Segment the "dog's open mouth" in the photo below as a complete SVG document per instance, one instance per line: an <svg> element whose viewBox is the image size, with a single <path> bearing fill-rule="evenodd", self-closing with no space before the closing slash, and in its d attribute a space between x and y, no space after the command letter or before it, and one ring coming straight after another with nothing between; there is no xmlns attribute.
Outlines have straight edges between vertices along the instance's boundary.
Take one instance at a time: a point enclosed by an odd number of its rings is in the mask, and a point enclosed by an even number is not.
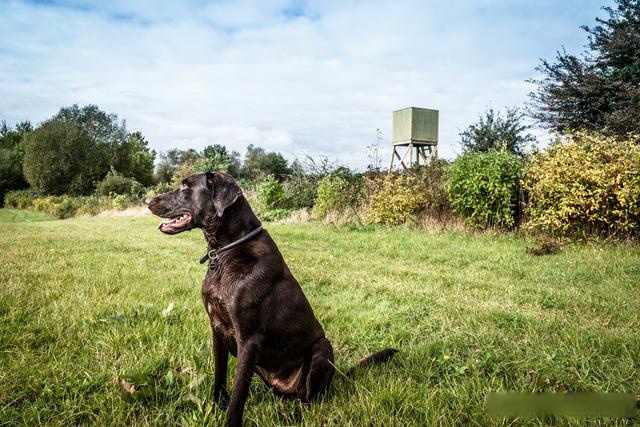
<svg viewBox="0 0 640 427"><path fill-rule="evenodd" d="M159 224L158 228L161 232L169 234L174 234L189 228L192 222L192 217L188 212L179 216L164 220Z"/></svg>

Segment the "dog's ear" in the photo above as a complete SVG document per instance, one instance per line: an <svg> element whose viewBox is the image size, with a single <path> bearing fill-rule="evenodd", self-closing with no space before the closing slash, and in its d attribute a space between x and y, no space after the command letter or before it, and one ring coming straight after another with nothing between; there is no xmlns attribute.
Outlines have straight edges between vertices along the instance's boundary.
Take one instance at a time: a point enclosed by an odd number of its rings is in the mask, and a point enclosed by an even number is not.
<svg viewBox="0 0 640 427"><path fill-rule="evenodd" d="M207 185L211 192L214 206L218 217L222 217L225 210L234 203L242 195L242 191L231 176L225 173L217 172L206 172Z"/></svg>

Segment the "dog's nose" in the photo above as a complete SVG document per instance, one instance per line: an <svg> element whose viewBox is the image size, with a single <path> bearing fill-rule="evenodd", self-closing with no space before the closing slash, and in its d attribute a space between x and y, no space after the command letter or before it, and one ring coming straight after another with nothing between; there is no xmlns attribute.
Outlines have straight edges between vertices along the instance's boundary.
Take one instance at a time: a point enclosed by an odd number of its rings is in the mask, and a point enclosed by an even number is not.
<svg viewBox="0 0 640 427"><path fill-rule="evenodd" d="M146 205L150 205L153 199L151 198L146 198L144 202Z"/></svg>

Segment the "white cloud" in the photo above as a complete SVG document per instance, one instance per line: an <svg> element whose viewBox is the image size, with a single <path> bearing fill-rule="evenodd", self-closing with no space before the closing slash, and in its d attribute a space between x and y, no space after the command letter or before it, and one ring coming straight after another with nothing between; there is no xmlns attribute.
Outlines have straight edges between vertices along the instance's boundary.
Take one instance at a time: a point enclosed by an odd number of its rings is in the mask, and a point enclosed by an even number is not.
<svg viewBox="0 0 640 427"><path fill-rule="evenodd" d="M133 2L120 0L112 2L67 1L56 5L11 1L0 4L0 119L43 121L64 105L93 103L126 119L130 129L143 131L156 150L221 143L242 154L250 143L294 157L322 153L359 169L367 165L366 146L374 142L379 127L389 145L392 111L408 105L440 109L440 154L451 158L457 153L457 134L490 104L496 108L522 104L532 87L523 81L533 75L539 57L549 57L563 44L578 48L585 40L578 25L592 22L601 2L571 0L560 4L546 0L534 4L524 1L385 2L305 1Z"/></svg>

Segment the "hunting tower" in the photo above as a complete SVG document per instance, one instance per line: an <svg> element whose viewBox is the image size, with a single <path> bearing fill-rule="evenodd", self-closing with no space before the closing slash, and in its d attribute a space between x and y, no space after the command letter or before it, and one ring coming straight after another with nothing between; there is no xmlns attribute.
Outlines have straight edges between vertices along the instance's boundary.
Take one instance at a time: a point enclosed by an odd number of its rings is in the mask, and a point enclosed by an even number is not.
<svg viewBox="0 0 640 427"><path fill-rule="evenodd" d="M392 153L389 168L390 173L393 169L396 158L405 170L411 169L415 165L420 165L422 160L423 165L429 164L437 155L439 111L437 110L413 107L398 110L393 112L393 116ZM408 159L408 164L404 162ZM400 151L403 151L402 156Z"/></svg>

